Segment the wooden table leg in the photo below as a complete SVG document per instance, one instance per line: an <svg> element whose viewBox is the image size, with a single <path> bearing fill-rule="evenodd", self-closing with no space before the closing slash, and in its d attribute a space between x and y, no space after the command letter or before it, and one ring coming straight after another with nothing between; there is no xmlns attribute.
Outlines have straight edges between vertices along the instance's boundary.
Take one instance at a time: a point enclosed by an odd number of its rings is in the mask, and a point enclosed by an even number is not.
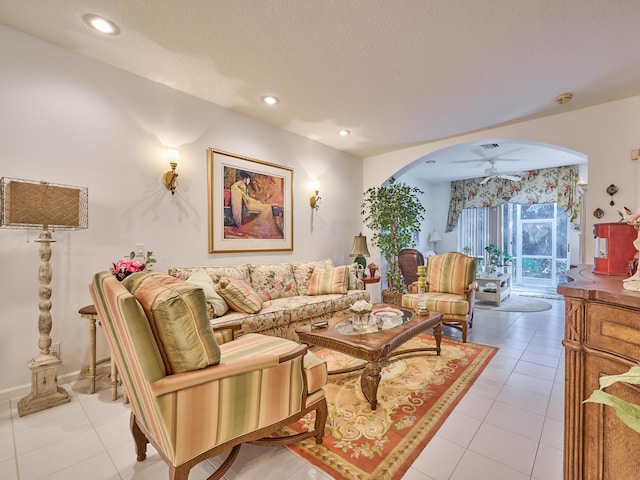
<svg viewBox="0 0 640 480"><path fill-rule="evenodd" d="M437 355L440 355L441 351L441 342L443 334L443 327L442 323L438 323L437 325L433 327L433 333L436 344L436 351Z"/></svg>
<svg viewBox="0 0 640 480"><path fill-rule="evenodd" d="M361 380L361 388L364 395L371 405L372 410L376 410L377 406L377 392L381 377L381 372L382 366L380 361L375 362L369 362L362 373Z"/></svg>
<svg viewBox="0 0 640 480"><path fill-rule="evenodd" d="M89 320L89 363L87 376L89 380L89 394L95 394L96 376L96 325L97 313L94 306L90 306L84 307L79 310L81 317Z"/></svg>
<svg viewBox="0 0 640 480"><path fill-rule="evenodd" d="M111 362L111 371L112 401L116 401L118 394L117 389L118 383L118 379L117 381L118 375L117 368L115 362L112 357Z"/></svg>

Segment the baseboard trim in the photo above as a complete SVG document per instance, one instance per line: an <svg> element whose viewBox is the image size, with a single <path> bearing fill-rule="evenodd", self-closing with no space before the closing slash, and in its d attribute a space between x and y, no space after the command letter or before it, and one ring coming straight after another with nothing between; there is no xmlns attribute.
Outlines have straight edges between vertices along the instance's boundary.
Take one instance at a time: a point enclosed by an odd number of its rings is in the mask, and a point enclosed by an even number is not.
<svg viewBox="0 0 640 480"><path fill-rule="evenodd" d="M17 401L22 397L31 392L31 383L27 383L25 384L9 388L0 391L0 401L2 400L15 399ZM58 376L58 386L69 384L79 380L86 380L88 383L88 379L82 376L81 371L77 371ZM96 369L96 373L98 376L110 373L110 366L108 363L103 365L98 365ZM98 380L96 384L97 386L100 382Z"/></svg>

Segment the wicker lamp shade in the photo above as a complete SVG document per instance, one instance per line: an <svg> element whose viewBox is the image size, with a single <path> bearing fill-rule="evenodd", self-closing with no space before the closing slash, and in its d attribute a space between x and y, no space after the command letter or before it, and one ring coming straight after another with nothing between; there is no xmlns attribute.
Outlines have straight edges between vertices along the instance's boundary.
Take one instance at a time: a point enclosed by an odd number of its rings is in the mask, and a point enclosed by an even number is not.
<svg viewBox="0 0 640 480"><path fill-rule="evenodd" d="M27 229L40 229L45 226L55 229L66 230L86 229L88 225L88 190L84 187L78 187L3 177L0 180L0 226L5 227Z"/></svg>

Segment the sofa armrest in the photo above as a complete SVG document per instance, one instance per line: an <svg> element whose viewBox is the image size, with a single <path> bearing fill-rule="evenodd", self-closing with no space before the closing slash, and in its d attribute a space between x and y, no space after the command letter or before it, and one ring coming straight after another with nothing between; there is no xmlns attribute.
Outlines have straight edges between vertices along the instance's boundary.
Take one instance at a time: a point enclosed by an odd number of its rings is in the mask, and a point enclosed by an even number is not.
<svg viewBox="0 0 640 480"><path fill-rule="evenodd" d="M233 376L273 367L279 364L288 362L297 357L302 356L306 353L307 349L306 345L300 345L292 351L282 354L270 354L252 355L227 362L223 361L217 365L213 365L203 369L180 373L166 376L152 383L150 387L153 394L156 397L188 388Z"/></svg>
<svg viewBox="0 0 640 480"><path fill-rule="evenodd" d="M240 331L242 327L242 323L239 321L236 322L217 325L213 325L212 327L216 340L219 344L223 344L228 342L234 340L236 335L235 332Z"/></svg>

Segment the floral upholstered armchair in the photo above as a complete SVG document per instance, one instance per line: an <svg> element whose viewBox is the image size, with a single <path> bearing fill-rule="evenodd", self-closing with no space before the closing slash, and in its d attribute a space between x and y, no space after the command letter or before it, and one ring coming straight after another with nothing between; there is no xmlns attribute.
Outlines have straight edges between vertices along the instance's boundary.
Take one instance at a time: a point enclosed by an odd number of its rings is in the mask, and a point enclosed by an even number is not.
<svg viewBox="0 0 640 480"><path fill-rule="evenodd" d="M441 312L445 313L441 323L460 329L462 333L462 341L466 343L468 327L472 327L476 286L475 278L476 272L476 259L457 252L449 252L444 254L429 257L426 266L426 303L428 310ZM404 307L416 308L418 300L418 282L414 282L409 287L409 293L403 296L402 303Z"/></svg>
<svg viewBox="0 0 640 480"><path fill-rule="evenodd" d="M248 334L232 341L228 330L219 335L214 334L207 317L203 290L171 276L150 272L134 273L120 282L109 272L95 274L90 290L126 392L130 400L132 430L139 462L146 458L146 444L150 442L169 466L169 480L187 480L191 468L208 458L229 452L225 461L209 478L220 479L236 458L241 443L248 442L265 445L279 445L313 437L321 444L327 415L327 405L323 388L327 378L326 364L303 346L290 340L258 334ZM306 432L285 437L272 436L283 426L295 421L315 410L315 425Z"/></svg>

